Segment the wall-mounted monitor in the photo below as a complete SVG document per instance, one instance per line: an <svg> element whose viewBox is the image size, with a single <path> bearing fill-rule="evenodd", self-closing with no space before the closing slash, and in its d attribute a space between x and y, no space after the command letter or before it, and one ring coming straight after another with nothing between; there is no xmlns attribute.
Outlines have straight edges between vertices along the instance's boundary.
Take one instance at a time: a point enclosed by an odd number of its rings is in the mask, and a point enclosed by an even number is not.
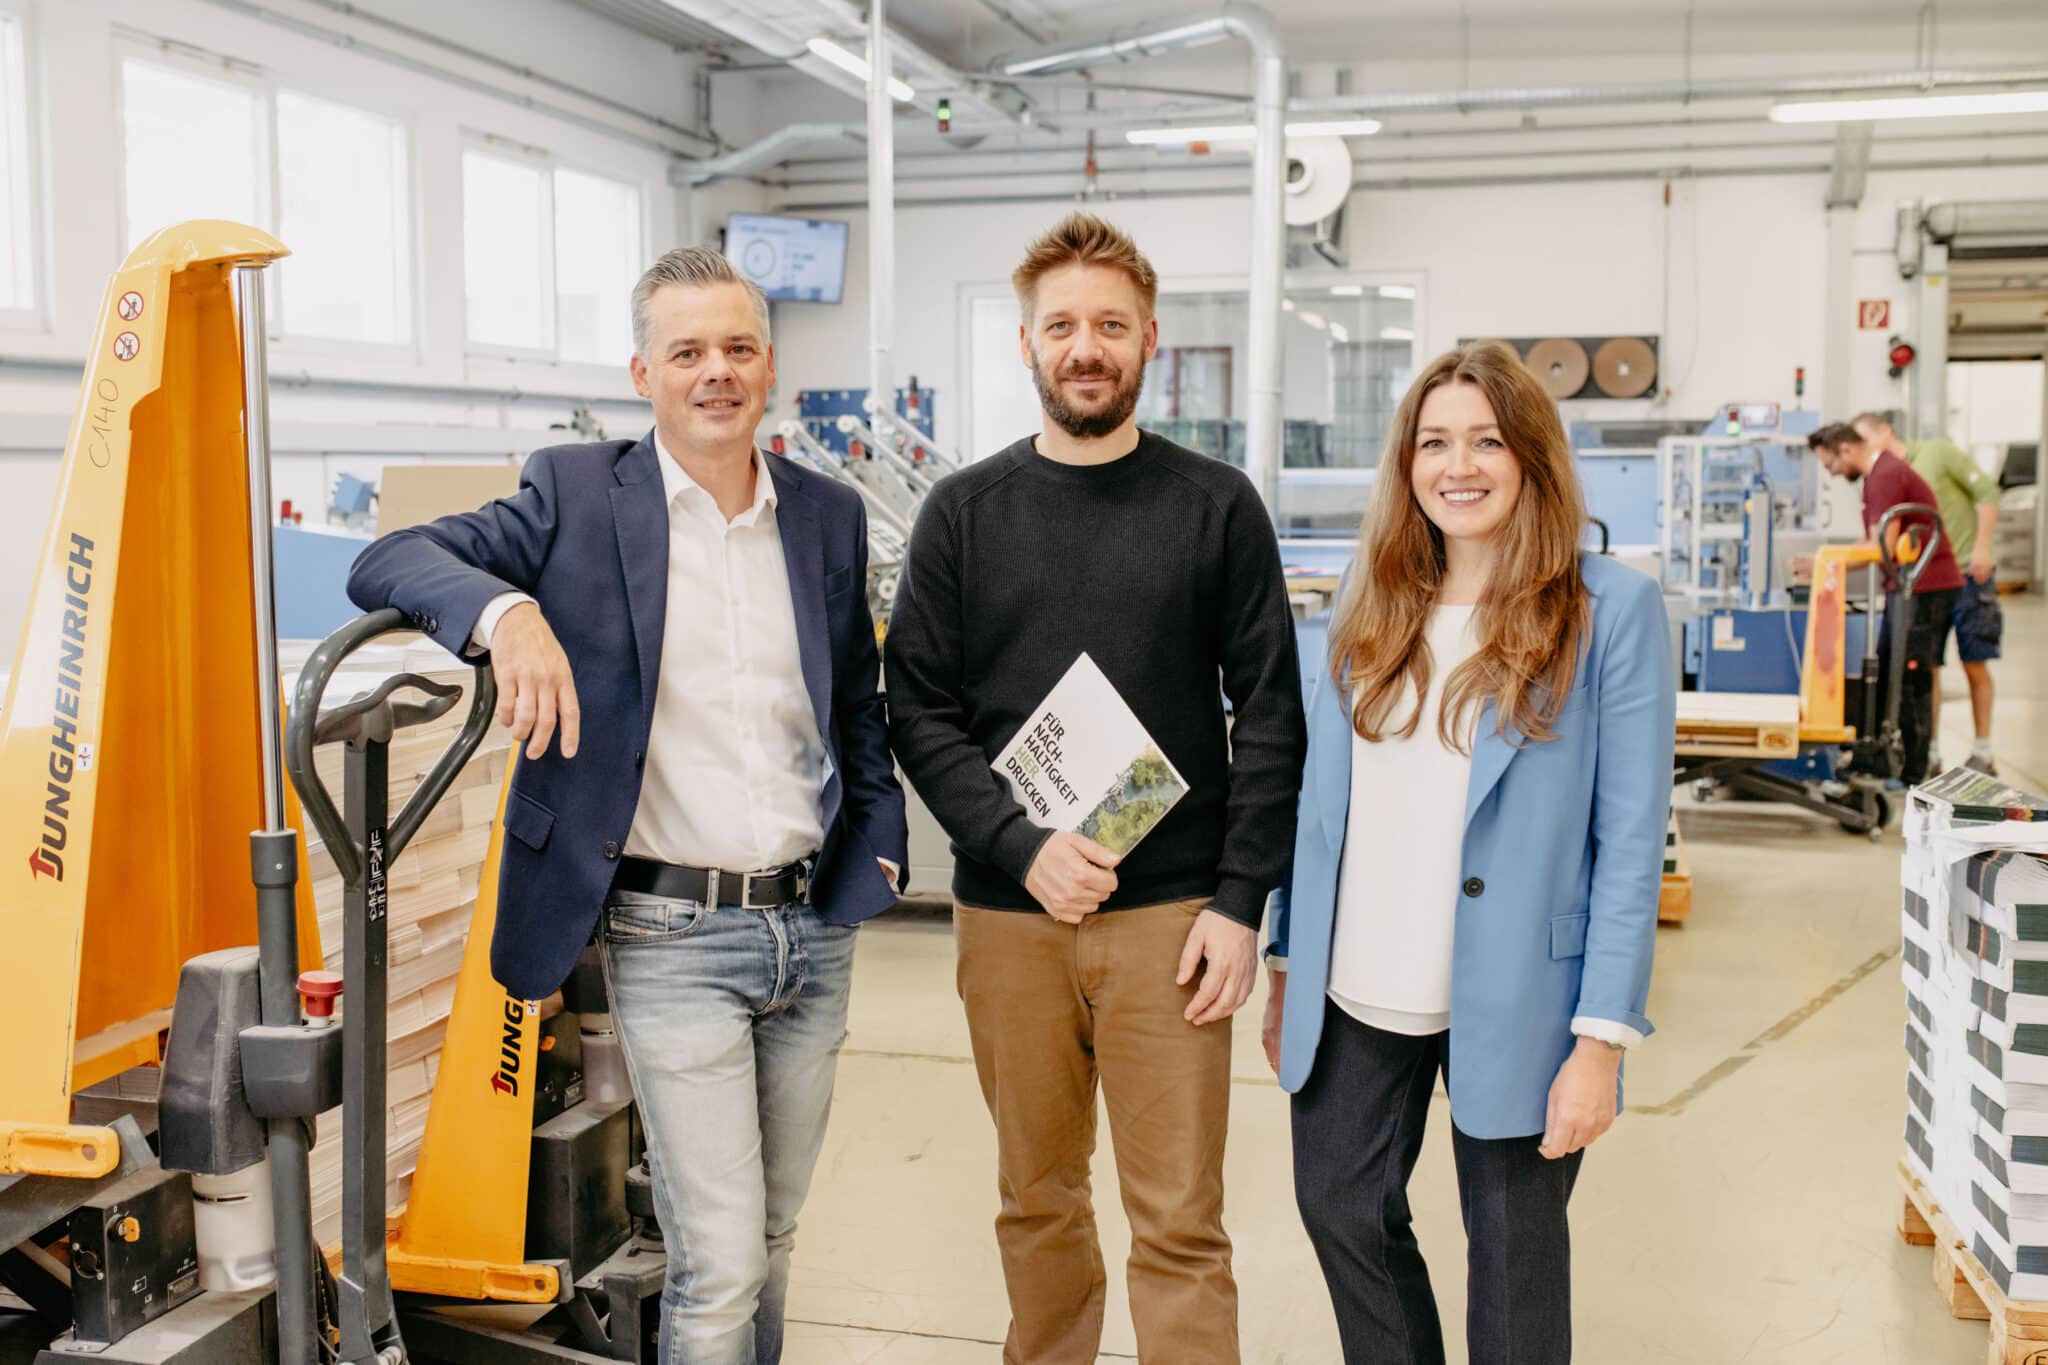
<svg viewBox="0 0 2048 1365"><path fill-rule="evenodd" d="M729 216L726 232L725 255L772 300L838 303L842 302L849 227L844 221L811 220L736 213Z"/></svg>

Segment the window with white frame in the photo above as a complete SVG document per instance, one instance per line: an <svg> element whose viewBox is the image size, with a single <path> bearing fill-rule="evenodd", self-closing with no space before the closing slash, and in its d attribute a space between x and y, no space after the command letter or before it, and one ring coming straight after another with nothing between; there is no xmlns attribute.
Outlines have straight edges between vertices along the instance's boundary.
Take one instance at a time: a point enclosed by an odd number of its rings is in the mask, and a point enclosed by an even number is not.
<svg viewBox="0 0 2048 1365"><path fill-rule="evenodd" d="M465 274L467 335L473 345L487 350L552 355L555 347L551 183L549 171L539 158L466 149L463 160Z"/></svg>
<svg viewBox="0 0 2048 1365"><path fill-rule="evenodd" d="M414 282L409 153L406 127L397 120L288 89L273 93L259 72L222 61L199 63L168 54L136 52L123 56L120 67L125 237L129 249L161 228L192 219L224 219L275 231L293 254L280 265L273 329L279 337L405 347L414 340Z"/></svg>
<svg viewBox="0 0 2048 1365"><path fill-rule="evenodd" d="M560 357L566 361L624 366L632 352L630 294L644 266L640 193L635 185L567 169L556 169L554 180L556 309Z"/></svg>
<svg viewBox="0 0 2048 1365"><path fill-rule="evenodd" d="M467 149L464 156L464 223L467 336L476 350L585 364L622 365L631 355L630 293L643 266L644 238L640 191L637 185L568 168L552 167L543 154L496 147Z"/></svg>
<svg viewBox="0 0 2048 1365"><path fill-rule="evenodd" d="M36 308L34 225L28 126L30 114L24 29L20 18L0 12L0 314L23 312Z"/></svg>
<svg viewBox="0 0 2048 1365"><path fill-rule="evenodd" d="M239 77L222 68L220 75L179 64L129 55L121 64L126 244L129 249L162 228L193 219L223 219L268 228L272 222L268 123L265 93L254 77Z"/></svg>
<svg viewBox="0 0 2048 1365"><path fill-rule="evenodd" d="M370 112L291 91L280 91L276 98L280 238L294 253L279 266L281 332L288 336L402 346L413 342L413 274L408 143L403 123Z"/></svg>
<svg viewBox="0 0 2048 1365"><path fill-rule="evenodd" d="M1412 284L1340 279L1326 282L1289 281L1283 293L1282 467L1276 519L1285 534L1354 534L1394 411L1416 368L1417 288ZM1148 371L1137 412L1140 424L1191 448L1243 466L1250 377L1239 355L1249 328L1249 299L1244 289L1224 290L1162 291L1157 299L1160 350Z"/></svg>

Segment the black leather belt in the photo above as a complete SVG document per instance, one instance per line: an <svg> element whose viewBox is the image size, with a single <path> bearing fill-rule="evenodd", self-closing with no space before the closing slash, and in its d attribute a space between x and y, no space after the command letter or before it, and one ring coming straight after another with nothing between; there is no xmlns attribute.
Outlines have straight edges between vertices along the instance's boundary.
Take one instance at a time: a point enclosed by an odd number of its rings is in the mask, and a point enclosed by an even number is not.
<svg viewBox="0 0 2048 1365"><path fill-rule="evenodd" d="M805 861L748 873L689 867L629 856L621 859L613 888L706 905L762 910L805 901L809 891L810 863Z"/></svg>

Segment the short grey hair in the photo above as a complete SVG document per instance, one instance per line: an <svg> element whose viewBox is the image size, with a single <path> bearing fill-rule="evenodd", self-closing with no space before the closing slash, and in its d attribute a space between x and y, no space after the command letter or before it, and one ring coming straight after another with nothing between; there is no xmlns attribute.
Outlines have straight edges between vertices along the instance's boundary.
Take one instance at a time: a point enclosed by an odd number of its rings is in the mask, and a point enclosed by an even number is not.
<svg viewBox="0 0 2048 1365"><path fill-rule="evenodd" d="M651 300L658 290L667 286L704 287L727 283L741 285L749 296L759 325L763 346L771 343L768 302L760 287L738 270L726 256L707 246L686 246L669 250L643 273L633 291L631 301L635 351L644 358L648 358Z"/></svg>

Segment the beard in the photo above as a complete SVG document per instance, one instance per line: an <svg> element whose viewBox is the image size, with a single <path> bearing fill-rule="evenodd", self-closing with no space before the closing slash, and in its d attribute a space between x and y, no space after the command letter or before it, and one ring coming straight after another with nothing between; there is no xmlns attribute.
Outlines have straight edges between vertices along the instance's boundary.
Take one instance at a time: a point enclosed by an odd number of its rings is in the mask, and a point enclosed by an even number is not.
<svg viewBox="0 0 2048 1365"><path fill-rule="evenodd" d="M1134 413L1144 379L1143 360L1128 377L1113 363L1101 361L1086 365L1070 365L1050 376L1034 352L1033 377L1045 416L1070 436L1079 439L1097 439L1108 435L1122 426ZM1088 412L1069 403L1060 388L1060 381L1100 377L1114 385L1109 400L1098 410Z"/></svg>

